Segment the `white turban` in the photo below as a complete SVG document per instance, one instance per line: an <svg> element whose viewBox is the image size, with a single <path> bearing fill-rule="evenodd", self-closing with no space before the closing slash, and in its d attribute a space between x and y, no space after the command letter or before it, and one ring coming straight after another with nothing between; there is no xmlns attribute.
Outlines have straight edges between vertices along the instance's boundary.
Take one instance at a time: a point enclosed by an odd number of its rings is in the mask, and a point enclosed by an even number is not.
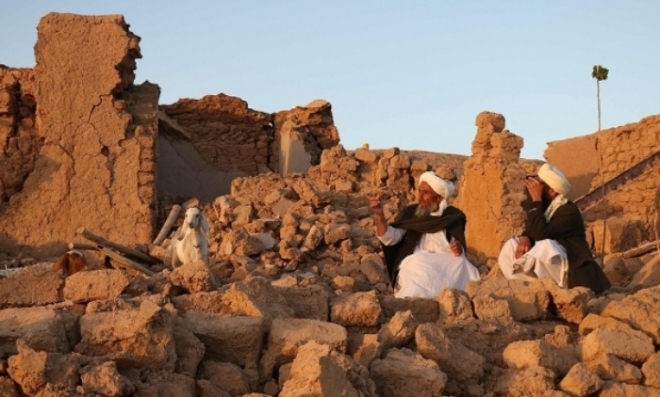
<svg viewBox="0 0 660 397"><path fill-rule="evenodd" d="M443 179L438 176L432 171L428 171L421 174L419 179L419 183L425 182L438 194L447 199L453 196L455 189L454 184L450 182Z"/></svg>
<svg viewBox="0 0 660 397"><path fill-rule="evenodd" d="M549 186L559 194L565 197L569 192L571 188L570 183L563 173L557 168L549 163L546 163L542 165L537 173L538 177Z"/></svg>

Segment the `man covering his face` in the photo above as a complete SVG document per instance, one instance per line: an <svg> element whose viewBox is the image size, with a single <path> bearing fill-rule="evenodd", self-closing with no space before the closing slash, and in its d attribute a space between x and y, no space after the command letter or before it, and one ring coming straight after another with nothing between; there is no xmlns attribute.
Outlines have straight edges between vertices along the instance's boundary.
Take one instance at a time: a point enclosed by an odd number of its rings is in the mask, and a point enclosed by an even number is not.
<svg viewBox="0 0 660 397"><path fill-rule="evenodd" d="M447 200L455 193L453 184L440 178L431 170L420 175L418 189L418 203L410 205L402 209L391 224L387 224L379 198L370 198L370 206L374 214L378 237L383 245L384 254L390 277L395 287L395 297L420 297L431 298L437 296L446 288L465 289L468 281L480 279L478 270L468 261L465 255L466 244L465 231L466 218L464 213L456 207L449 206Z"/></svg>
<svg viewBox="0 0 660 397"><path fill-rule="evenodd" d="M498 263L505 277L513 279L529 280L540 277L552 278L560 287L572 288L578 286L588 287L598 294L609 288L610 284L599 265L595 262L587 243L583 218L577 206L565 197L569 192L571 187L569 181L559 169L547 163L541 167L536 175L526 177L524 182L528 195L528 200L522 205L527 217L523 234L507 241L500 252Z"/></svg>

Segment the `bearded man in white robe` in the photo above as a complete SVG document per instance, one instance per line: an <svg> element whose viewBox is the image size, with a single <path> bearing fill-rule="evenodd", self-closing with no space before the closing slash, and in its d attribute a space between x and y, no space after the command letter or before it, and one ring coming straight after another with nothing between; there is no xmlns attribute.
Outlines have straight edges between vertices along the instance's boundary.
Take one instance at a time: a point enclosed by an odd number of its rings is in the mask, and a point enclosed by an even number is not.
<svg viewBox="0 0 660 397"><path fill-rule="evenodd" d="M402 209L390 225L386 221L380 199L376 197L370 199L370 207L373 211L378 237L381 241L389 274L394 286L395 298L410 297L432 298L437 296L446 288L465 290L468 281L480 279L479 272L468 260L465 254L466 246L465 232L466 216L460 209L448 205L447 199L453 195L454 187L452 183L439 177L431 170L420 175L418 187L418 203L410 205Z"/></svg>
<svg viewBox="0 0 660 397"><path fill-rule="evenodd" d="M610 282L592 256L586 237L583 218L577 205L566 198L571 186L564 174L556 166L546 163L541 166L536 175L528 175L524 181L529 198L522 204L526 215L525 229L522 235L512 238L505 243L498 258L498 263L505 277L510 279L531 280L543 277L550 278L563 288L582 286L589 288L597 294L610 288Z"/></svg>

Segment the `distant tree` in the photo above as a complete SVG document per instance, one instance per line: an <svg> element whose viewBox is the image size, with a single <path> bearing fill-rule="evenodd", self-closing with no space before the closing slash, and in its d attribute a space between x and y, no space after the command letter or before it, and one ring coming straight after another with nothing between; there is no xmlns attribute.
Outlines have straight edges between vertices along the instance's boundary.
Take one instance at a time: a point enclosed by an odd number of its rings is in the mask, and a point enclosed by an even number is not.
<svg viewBox="0 0 660 397"><path fill-rule="evenodd" d="M607 80L609 70L601 65L593 65L592 78L595 78L597 83L597 99L598 121L598 130L600 133L601 127L601 114L600 91L600 81ZM604 181L602 177L603 167L603 155L601 149L600 141L598 145L600 161L599 173L601 178L601 193L606 207L607 205L607 200ZM607 208L604 209L602 242L601 253L601 266L605 265L604 264L605 246L607 229L606 231L607 219Z"/></svg>
<svg viewBox="0 0 660 397"><path fill-rule="evenodd" d="M597 97L598 119L598 131L602 130L601 129L601 115L600 92L600 81L607 80L609 70L601 65L593 65L592 78L595 78L597 82Z"/></svg>

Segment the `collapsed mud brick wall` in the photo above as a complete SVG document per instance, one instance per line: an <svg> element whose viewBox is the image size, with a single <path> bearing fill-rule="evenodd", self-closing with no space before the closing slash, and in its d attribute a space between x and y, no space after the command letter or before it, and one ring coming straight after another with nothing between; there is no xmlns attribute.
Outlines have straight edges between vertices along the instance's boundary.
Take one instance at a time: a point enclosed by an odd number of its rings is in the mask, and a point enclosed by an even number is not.
<svg viewBox="0 0 660 397"><path fill-rule="evenodd" d="M549 143L544 155L548 161L555 164L563 170L573 185L572 198L577 198L596 189L650 156L656 155L660 150L660 116L645 117L638 122L604 130L598 133ZM605 238L605 252L619 252L636 246L645 241L657 239L656 233L660 232L657 218L660 207L660 166L650 166L638 175L631 178L614 191L605 191L606 199L600 200L584 212L585 221L589 223L590 236L594 249L601 252L604 234ZM603 234L603 224L607 228Z"/></svg>
<svg viewBox="0 0 660 397"><path fill-rule="evenodd" d="M520 151L523 145L523 139L505 129L505 118L500 113L482 112L476 118L477 133L472 145L472 154L464 164L463 177L459 186L460 193L457 199L457 206L467 214L466 237L470 252L477 257L478 262L496 258L503 243L513 236L521 233L524 221L521 203L524 199L524 187L523 180L526 173L531 171L533 164L523 165L520 161Z"/></svg>
<svg viewBox="0 0 660 397"><path fill-rule="evenodd" d="M219 195L228 193L233 179L240 176L252 176L269 172L277 172L283 175L293 172L306 172L310 166L319 164L321 152L339 143L339 135L333 121L330 103L319 100L302 107L271 114L250 109L247 103L239 98L220 94L206 96L201 99L183 99L171 105L160 106L165 116L161 121L162 132L158 141L159 158L169 159L158 163L158 190L170 196L183 198L196 197L209 202Z"/></svg>
<svg viewBox="0 0 660 397"><path fill-rule="evenodd" d="M23 247L25 253L41 256L61 253L65 243L74 239L76 228L83 226L114 241L129 245L149 242L153 234L155 206L155 141L157 129L158 88L152 85L133 86L135 59L140 57L139 38L130 32L122 16L87 17L70 14L51 13L42 18L38 26L38 40L35 47L36 65L33 71L3 71L1 103L9 103L2 108L3 129L2 156L11 158L16 149L25 151L23 163L9 162L22 172L16 173L14 182L2 176L4 202L0 208L0 244L5 251ZM31 122L33 110L36 115L36 124Z"/></svg>

